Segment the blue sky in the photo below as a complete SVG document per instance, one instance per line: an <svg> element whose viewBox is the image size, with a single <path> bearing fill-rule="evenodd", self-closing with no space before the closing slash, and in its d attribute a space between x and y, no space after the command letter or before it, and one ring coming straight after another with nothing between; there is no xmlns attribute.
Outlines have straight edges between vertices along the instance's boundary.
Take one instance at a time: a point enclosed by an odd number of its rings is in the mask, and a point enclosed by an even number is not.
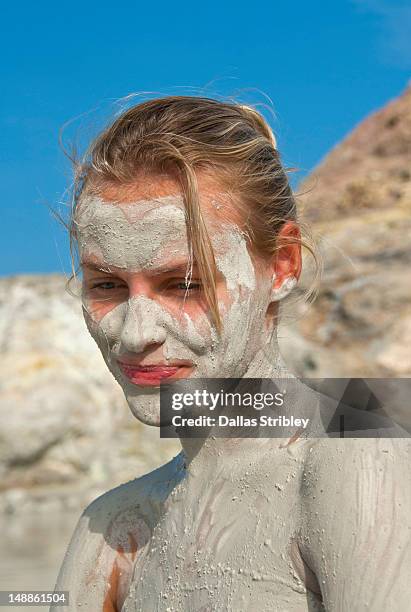
<svg viewBox="0 0 411 612"><path fill-rule="evenodd" d="M59 147L58 134L64 124L71 122L65 132L67 141L75 138L84 143L119 106L115 101L133 92L152 92L162 94L198 92L208 95L239 95L243 100L257 103L272 99L276 117L273 124L286 165L300 167L300 179L361 119L403 91L411 75L411 7L408 2L397 0L352 0L277 2L178 2L52 2L45 0L37 3L27 1L2 7L1 58L1 129L2 251L0 275L69 271L68 242L66 235L51 216L48 207L58 208L70 180L70 168Z"/></svg>

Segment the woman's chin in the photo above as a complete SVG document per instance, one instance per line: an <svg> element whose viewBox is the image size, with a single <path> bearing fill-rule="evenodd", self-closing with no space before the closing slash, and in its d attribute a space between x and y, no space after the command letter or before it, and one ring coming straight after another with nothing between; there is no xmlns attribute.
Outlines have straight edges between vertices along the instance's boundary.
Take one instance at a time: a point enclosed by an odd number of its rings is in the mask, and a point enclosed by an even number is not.
<svg viewBox="0 0 411 612"><path fill-rule="evenodd" d="M138 419L141 422L147 425L158 427L160 426L160 394L158 388L156 394L150 393L141 393L137 396L126 396L127 403L134 417Z"/></svg>

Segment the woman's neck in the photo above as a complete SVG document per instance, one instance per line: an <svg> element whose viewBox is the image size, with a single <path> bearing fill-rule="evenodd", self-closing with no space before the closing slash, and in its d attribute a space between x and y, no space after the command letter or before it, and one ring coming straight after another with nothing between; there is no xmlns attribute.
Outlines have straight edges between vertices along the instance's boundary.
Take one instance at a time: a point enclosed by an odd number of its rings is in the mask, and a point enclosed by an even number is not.
<svg viewBox="0 0 411 612"><path fill-rule="evenodd" d="M213 427L206 438L180 438L181 445L187 468L193 473L206 471L214 469L220 461L223 454L225 461L229 458L235 459L238 452L244 453L248 450L252 452L267 444L267 438L243 437L238 437L238 429L229 429L226 438L213 434ZM267 343L255 356L248 369L242 378L268 379L295 378L294 374L289 371L280 353L276 335L274 333Z"/></svg>

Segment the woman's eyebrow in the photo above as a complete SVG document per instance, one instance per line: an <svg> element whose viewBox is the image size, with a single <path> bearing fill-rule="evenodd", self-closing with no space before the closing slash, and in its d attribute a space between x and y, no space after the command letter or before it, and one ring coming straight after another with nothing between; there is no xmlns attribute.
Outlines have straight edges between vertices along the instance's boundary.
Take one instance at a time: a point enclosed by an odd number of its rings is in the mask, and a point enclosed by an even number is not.
<svg viewBox="0 0 411 612"><path fill-rule="evenodd" d="M176 273L185 275L189 269L189 261L181 261L177 262L166 262L155 267L149 268L148 270L150 274L155 276L170 273ZM104 264L99 264L93 261L83 260L81 262L81 266L93 271L108 273L115 273L115 270L109 267L105 267ZM195 263L193 263L192 270L198 271Z"/></svg>
<svg viewBox="0 0 411 612"><path fill-rule="evenodd" d="M176 262L174 263L170 262L166 262L149 270L152 275L159 275L169 273L177 273L185 275L190 269L190 261L184 261L182 262ZM192 268L193 270L197 270L197 267L195 263L193 263Z"/></svg>
<svg viewBox="0 0 411 612"><path fill-rule="evenodd" d="M81 266L97 272L112 273L112 270L108 267L104 267L104 265L89 261L85 260L81 262Z"/></svg>

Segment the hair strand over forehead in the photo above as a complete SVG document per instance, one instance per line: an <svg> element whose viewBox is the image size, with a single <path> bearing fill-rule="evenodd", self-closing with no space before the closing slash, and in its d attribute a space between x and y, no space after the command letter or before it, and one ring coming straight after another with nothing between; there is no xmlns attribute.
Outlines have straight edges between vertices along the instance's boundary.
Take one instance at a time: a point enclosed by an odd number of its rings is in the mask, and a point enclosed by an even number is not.
<svg viewBox="0 0 411 612"><path fill-rule="evenodd" d="M277 239L280 228L287 221L297 222L296 202L280 159L274 134L262 115L252 107L230 102L222 102L210 98L189 96L170 96L140 103L125 111L92 142L82 161L76 163L72 206L71 235L72 245L76 242L75 213L78 201L83 193L97 193L107 185L123 185L132 184L140 172L157 172L174 174L180 183L185 205L189 249L197 265L207 301L217 329L221 331L221 321L216 295L216 281L217 271L213 250L201 212L196 172L209 169L225 183L225 187L234 195L244 221L244 230L250 241L250 248L263 257L271 259L279 247ZM298 242L314 256L318 276L321 267L315 244L309 239L290 236L289 242Z"/></svg>

